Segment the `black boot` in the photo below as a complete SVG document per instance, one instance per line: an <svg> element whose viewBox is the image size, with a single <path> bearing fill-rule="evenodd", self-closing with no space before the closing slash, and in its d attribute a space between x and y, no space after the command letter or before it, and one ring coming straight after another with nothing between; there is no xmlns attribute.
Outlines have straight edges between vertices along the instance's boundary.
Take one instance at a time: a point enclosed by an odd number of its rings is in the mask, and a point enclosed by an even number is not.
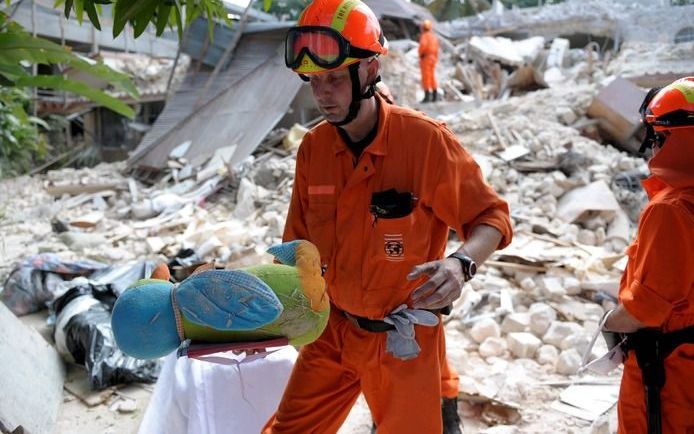
<svg viewBox="0 0 694 434"><path fill-rule="evenodd" d="M458 412L458 399L457 398L443 398L441 408L442 408L443 434L462 434L461 425L461 421Z"/></svg>
<svg viewBox="0 0 694 434"><path fill-rule="evenodd" d="M431 102L436 102L438 98L438 94L437 90L435 90L431 92Z"/></svg>
<svg viewBox="0 0 694 434"><path fill-rule="evenodd" d="M432 95L431 92L427 91L425 91L425 96L421 103L426 103L431 102Z"/></svg>
<svg viewBox="0 0 694 434"><path fill-rule="evenodd" d="M376 434L377 430L377 428L374 422L372 425L371 432L371 434Z"/></svg>

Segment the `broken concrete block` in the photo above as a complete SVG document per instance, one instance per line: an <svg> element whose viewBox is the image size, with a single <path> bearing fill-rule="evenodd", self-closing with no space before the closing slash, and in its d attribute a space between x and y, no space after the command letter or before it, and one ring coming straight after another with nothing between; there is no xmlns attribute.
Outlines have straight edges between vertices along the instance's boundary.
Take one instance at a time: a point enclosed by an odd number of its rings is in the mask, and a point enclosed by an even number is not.
<svg viewBox="0 0 694 434"><path fill-rule="evenodd" d="M556 311L550 306L544 303L535 303L529 307L530 319L530 323L529 327L531 332L538 336L543 336L549 327L552 321L556 320Z"/></svg>
<svg viewBox="0 0 694 434"><path fill-rule="evenodd" d="M309 130L301 124L295 123L291 128L286 135L283 140L283 146L285 150L293 150L298 148L302 141L304 136Z"/></svg>
<svg viewBox="0 0 694 434"><path fill-rule="evenodd" d="M527 291L530 291L536 288L536 284L532 277L524 277L520 283L521 288Z"/></svg>
<svg viewBox="0 0 694 434"><path fill-rule="evenodd" d="M584 354L586 350L590 347L590 342L591 338L587 334L583 333L576 333L568 336L562 340L559 346L560 349L565 350L572 348L576 349L580 354Z"/></svg>
<svg viewBox="0 0 694 434"><path fill-rule="evenodd" d="M568 107L558 107L556 110L556 114L559 121L565 125L570 125L574 123L577 119L576 115L572 109Z"/></svg>
<svg viewBox="0 0 694 434"><path fill-rule="evenodd" d="M507 348L507 344L505 340L499 337L488 337L481 343L478 350L479 354L483 357L498 357L504 354Z"/></svg>
<svg viewBox="0 0 694 434"><path fill-rule="evenodd" d="M556 67L560 68L564 67L565 57L569 51L570 45L570 40L563 38L554 38L550 46L549 51L547 55L546 62L546 67Z"/></svg>
<svg viewBox="0 0 694 434"><path fill-rule="evenodd" d="M589 320L599 322L602 317L604 313L604 309L600 305L593 303L586 303L584 306L584 314L586 319Z"/></svg>
<svg viewBox="0 0 694 434"><path fill-rule="evenodd" d="M578 232L577 239L578 242L586 245L595 246L597 238L595 233L592 231L587 229L583 229Z"/></svg>
<svg viewBox="0 0 694 434"><path fill-rule="evenodd" d="M647 92L630 81L618 76L604 88L600 92L588 108L587 113L590 117L599 119L598 126L602 133L616 141L622 149L636 153L639 147L639 141L632 138L641 127L640 116L638 110Z"/></svg>
<svg viewBox="0 0 694 434"><path fill-rule="evenodd" d="M579 352L575 349L572 348L561 352L557 361L555 368L556 372L563 375L572 375L576 373L579 368L581 364L581 356Z"/></svg>
<svg viewBox="0 0 694 434"><path fill-rule="evenodd" d="M72 250L77 251L81 251L91 247L99 247L106 248L111 245L103 235L96 233L74 232L68 231L70 232L63 232L57 236Z"/></svg>
<svg viewBox="0 0 694 434"><path fill-rule="evenodd" d="M595 245L600 246L601 246L605 243L606 239L606 232L604 227L598 227L595 231Z"/></svg>
<svg viewBox="0 0 694 434"><path fill-rule="evenodd" d="M39 333L22 323L4 304L0 302L0 346L2 353L0 360L0 388L2 395L0 402L0 426L4 432L49 433L54 432L58 411L63 398L63 386L65 378L65 368L62 360L57 352Z"/></svg>
<svg viewBox="0 0 694 434"><path fill-rule="evenodd" d="M581 289L579 280L572 276L562 278L562 284L567 295L576 295L580 293Z"/></svg>
<svg viewBox="0 0 694 434"><path fill-rule="evenodd" d="M518 312L507 315L502 322L501 327L501 332L505 334L519 332L524 332L528 329L530 322L530 314L526 312Z"/></svg>
<svg viewBox="0 0 694 434"><path fill-rule="evenodd" d="M510 351L518 358L532 358L537 350L542 345L542 341L532 334L525 332L518 333L510 333L507 337L507 344Z"/></svg>
<svg viewBox="0 0 694 434"><path fill-rule="evenodd" d="M485 318L475 323L469 332L471 336L477 343L481 343L489 337L500 337L500 330L499 326L495 320L491 318Z"/></svg>
<svg viewBox="0 0 694 434"><path fill-rule="evenodd" d="M605 181L600 180L584 186L573 189L562 196L558 203L557 216L561 218L565 221L571 223L590 213L601 213L612 218L617 211L622 209ZM608 170L605 166L603 170L606 172Z"/></svg>
<svg viewBox="0 0 694 434"><path fill-rule="evenodd" d="M561 279L558 277L544 277L540 280L540 284L542 291L543 295L548 298L555 299L560 298L567 294L562 285Z"/></svg>
<svg viewBox="0 0 694 434"><path fill-rule="evenodd" d="M552 345L545 344L540 347L537 351L536 358L537 362L541 364L555 365L558 359L559 353L558 349Z"/></svg>
<svg viewBox="0 0 694 434"><path fill-rule="evenodd" d="M564 339L569 336L575 334L580 333L582 330L581 326L575 323L558 321L553 321L550 325L546 333L543 335L542 339L544 343L559 347Z"/></svg>

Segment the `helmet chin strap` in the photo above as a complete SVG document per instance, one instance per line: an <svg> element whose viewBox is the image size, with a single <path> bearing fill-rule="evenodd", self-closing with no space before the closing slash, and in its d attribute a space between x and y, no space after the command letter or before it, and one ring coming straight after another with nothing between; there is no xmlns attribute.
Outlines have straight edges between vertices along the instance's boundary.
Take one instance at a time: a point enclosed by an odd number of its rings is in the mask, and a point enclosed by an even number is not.
<svg viewBox="0 0 694 434"><path fill-rule="evenodd" d="M340 121L334 122L328 122L337 127L343 126L353 121L357 117L361 104L361 100L368 99L374 96L376 89L376 83L382 79L378 75L375 80L367 86L366 92L361 93L361 86L360 79L358 74L360 62L356 62L348 66L352 87L352 100L350 104L348 113L345 118Z"/></svg>

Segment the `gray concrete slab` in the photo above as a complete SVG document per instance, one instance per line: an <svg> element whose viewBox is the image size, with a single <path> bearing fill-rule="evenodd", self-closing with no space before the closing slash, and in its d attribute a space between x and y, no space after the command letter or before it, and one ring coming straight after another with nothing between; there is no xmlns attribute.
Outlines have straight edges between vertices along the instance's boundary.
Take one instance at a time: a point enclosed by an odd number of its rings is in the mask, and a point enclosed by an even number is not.
<svg viewBox="0 0 694 434"><path fill-rule="evenodd" d="M2 394L0 401L0 427L10 432L21 426L26 434L53 434L59 407L63 399L63 386L65 375L65 368L62 360L55 349L35 330L21 322L4 304L0 302L0 390Z"/></svg>

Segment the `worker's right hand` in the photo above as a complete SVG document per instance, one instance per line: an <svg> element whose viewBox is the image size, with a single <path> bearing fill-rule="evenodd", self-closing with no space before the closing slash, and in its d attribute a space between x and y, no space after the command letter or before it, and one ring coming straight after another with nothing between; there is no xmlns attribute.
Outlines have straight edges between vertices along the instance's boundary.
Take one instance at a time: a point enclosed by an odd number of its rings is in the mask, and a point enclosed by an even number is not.
<svg viewBox="0 0 694 434"><path fill-rule="evenodd" d="M423 275L427 275L428 279L414 290L412 294L413 307L419 309L442 309L449 305L459 298L462 292L462 283L464 279L459 261L454 258L447 258L429 262L413 267L412 271L407 275L408 280L415 280Z"/></svg>

